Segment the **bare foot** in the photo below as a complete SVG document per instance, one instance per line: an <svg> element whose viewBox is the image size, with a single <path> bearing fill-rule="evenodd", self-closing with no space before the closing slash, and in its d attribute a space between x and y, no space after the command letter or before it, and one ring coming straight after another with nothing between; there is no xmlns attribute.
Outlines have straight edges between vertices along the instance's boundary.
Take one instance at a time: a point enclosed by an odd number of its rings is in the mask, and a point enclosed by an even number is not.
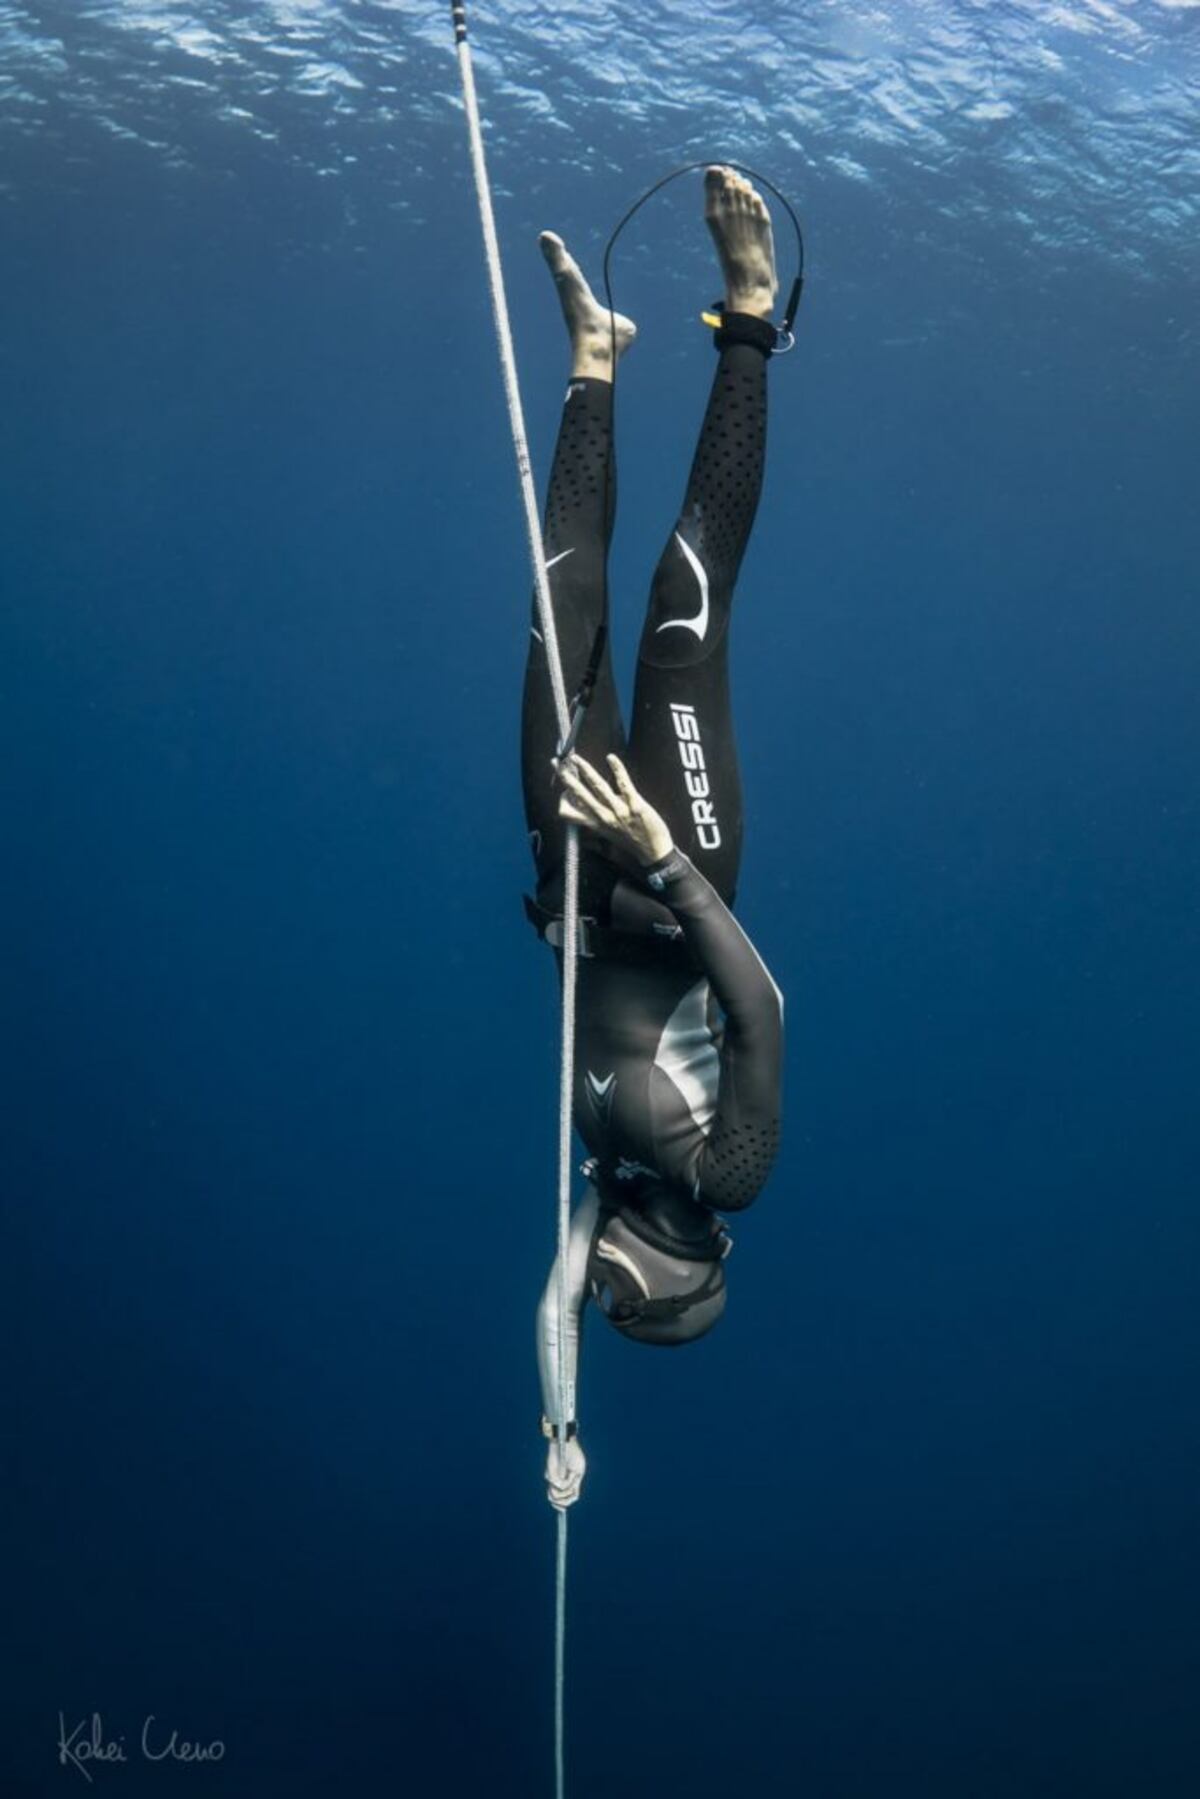
<svg viewBox="0 0 1200 1799"><path fill-rule="evenodd" d="M617 358L632 344L637 328L630 319L618 313L611 314L595 297L577 264L557 234L545 230L539 237L540 248L554 278L571 341L572 357L571 378L588 377L611 381L613 377L613 333Z"/></svg>
<svg viewBox="0 0 1200 1799"><path fill-rule="evenodd" d="M765 204L750 182L725 166L712 166L705 171L705 218L713 237L726 285L725 310L768 318L778 289L771 222Z"/></svg>

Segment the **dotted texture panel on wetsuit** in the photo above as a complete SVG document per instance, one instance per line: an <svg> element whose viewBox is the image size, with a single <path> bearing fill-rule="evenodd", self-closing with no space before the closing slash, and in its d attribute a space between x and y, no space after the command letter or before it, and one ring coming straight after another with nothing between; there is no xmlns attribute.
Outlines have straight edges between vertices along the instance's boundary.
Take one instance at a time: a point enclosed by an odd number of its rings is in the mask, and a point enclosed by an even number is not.
<svg viewBox="0 0 1200 1799"><path fill-rule="evenodd" d="M612 391L608 384L574 382L563 414L546 501L545 532L548 547L571 541L574 547L585 548L579 540L580 525L585 523L595 530L604 508L607 463L608 508L603 536L611 537L616 501L615 461L611 456ZM588 547L594 551L601 546L595 540Z"/></svg>
<svg viewBox="0 0 1200 1799"><path fill-rule="evenodd" d="M718 659L723 650L738 573L757 510L763 478L766 422L766 363L761 353L742 344L724 350L716 369L680 516L655 569L649 610L638 653L643 669L692 667ZM696 558L702 566L707 602L703 616L695 613L697 585ZM678 629L681 622L704 618L699 628ZM698 692L694 703L712 702Z"/></svg>
<svg viewBox="0 0 1200 1799"><path fill-rule="evenodd" d="M748 1124L722 1127L719 1122L710 1137L705 1154L700 1196L706 1205L721 1210L741 1210L753 1201L765 1183L778 1152L780 1131L778 1118L760 1125Z"/></svg>
<svg viewBox="0 0 1200 1799"><path fill-rule="evenodd" d="M741 347L724 355L701 433L684 508L684 516L699 516L701 537L698 549L707 566L714 590L733 587L757 509L763 477L766 395L763 358L755 351Z"/></svg>

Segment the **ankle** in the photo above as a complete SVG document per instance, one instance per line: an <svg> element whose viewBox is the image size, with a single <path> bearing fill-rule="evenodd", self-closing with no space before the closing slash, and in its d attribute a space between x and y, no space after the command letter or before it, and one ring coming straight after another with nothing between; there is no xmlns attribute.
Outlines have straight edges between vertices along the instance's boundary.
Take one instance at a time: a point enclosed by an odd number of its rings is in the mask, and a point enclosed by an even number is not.
<svg viewBox="0 0 1200 1799"><path fill-rule="evenodd" d="M767 287L757 287L728 292L724 302L725 312L744 314L769 320L774 309L775 291Z"/></svg>
<svg viewBox="0 0 1200 1799"><path fill-rule="evenodd" d="M610 360L607 364L600 364L591 360L573 360L569 376L569 381L588 380L597 381L611 385L613 381L613 366Z"/></svg>
<svg viewBox="0 0 1200 1799"><path fill-rule="evenodd" d="M571 379L588 378L611 382L613 378L614 360L610 338L604 334L587 334L572 339L571 350Z"/></svg>

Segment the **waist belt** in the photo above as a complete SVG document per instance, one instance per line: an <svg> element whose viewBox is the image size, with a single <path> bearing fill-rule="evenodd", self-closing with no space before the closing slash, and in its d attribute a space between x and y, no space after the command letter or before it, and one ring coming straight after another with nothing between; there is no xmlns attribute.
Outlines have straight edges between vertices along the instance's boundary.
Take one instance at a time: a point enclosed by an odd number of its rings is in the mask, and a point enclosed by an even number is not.
<svg viewBox="0 0 1200 1799"><path fill-rule="evenodd" d="M694 1235L680 1236L658 1227L643 1208L654 1189L666 1184L649 1168L627 1173L619 1165L605 1164L597 1157L589 1157L579 1168L601 1198L603 1216L617 1215L632 1233L641 1240L679 1259L702 1262L725 1259L734 1245L726 1219L705 1207L703 1223Z"/></svg>
<svg viewBox="0 0 1200 1799"><path fill-rule="evenodd" d="M697 965L678 925L667 928L652 927L647 933L636 933L599 925L594 918L581 916L578 922L578 953L583 958L620 960L625 963L694 969ZM540 939L561 950L563 942L563 922L561 916L544 908L531 896L523 895L525 913Z"/></svg>

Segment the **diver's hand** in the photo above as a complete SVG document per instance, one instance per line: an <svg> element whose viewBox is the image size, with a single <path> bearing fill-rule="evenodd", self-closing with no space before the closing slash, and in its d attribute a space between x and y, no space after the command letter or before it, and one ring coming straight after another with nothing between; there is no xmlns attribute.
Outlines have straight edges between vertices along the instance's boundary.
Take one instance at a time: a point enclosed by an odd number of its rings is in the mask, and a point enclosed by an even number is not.
<svg viewBox="0 0 1200 1799"><path fill-rule="evenodd" d="M563 1444L552 1440L549 1446L545 1474L549 1503L558 1510L564 1510L578 1499L586 1467L586 1458L576 1436Z"/></svg>
<svg viewBox="0 0 1200 1799"><path fill-rule="evenodd" d="M579 754L572 754L557 770L566 792L560 802L560 816L592 830L645 867L666 857L674 847L669 830L660 815L637 790L622 762L612 753L606 759L613 774L613 786Z"/></svg>

